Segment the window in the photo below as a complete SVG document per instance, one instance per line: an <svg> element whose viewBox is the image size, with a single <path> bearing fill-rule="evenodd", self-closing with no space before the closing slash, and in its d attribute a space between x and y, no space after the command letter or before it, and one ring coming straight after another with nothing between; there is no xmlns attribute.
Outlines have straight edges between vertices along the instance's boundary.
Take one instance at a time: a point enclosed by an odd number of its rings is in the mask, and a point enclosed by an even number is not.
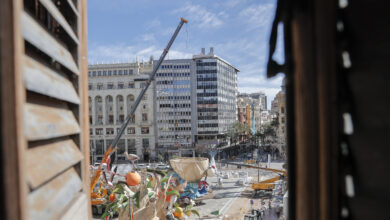
<svg viewBox="0 0 390 220"><path fill-rule="evenodd" d="M129 72L130 75L133 75L133 69L130 69Z"/></svg>
<svg viewBox="0 0 390 220"><path fill-rule="evenodd" d="M93 71L93 76L96 76L96 71Z"/></svg>
<svg viewBox="0 0 390 220"><path fill-rule="evenodd" d="M114 129L112 128L106 128L106 133L107 135L111 135L114 134Z"/></svg>
<svg viewBox="0 0 390 220"><path fill-rule="evenodd" d="M145 138L142 139L142 144L143 148L148 148L149 146L149 139Z"/></svg>
<svg viewBox="0 0 390 220"><path fill-rule="evenodd" d="M134 83L130 82L128 85L128 88L135 88Z"/></svg>
<svg viewBox="0 0 390 220"><path fill-rule="evenodd" d="M96 128L95 131L96 135L102 135L103 133L103 128Z"/></svg>
<svg viewBox="0 0 390 220"><path fill-rule="evenodd" d="M141 127L141 134L149 134L149 127Z"/></svg>
<svg viewBox="0 0 390 220"><path fill-rule="evenodd" d="M88 90L92 90L93 89L93 85L91 84L88 85Z"/></svg>
<svg viewBox="0 0 390 220"><path fill-rule="evenodd" d="M107 71L103 71L103 76L107 76Z"/></svg>
<svg viewBox="0 0 390 220"><path fill-rule="evenodd" d="M90 129L90 135L93 135L93 129Z"/></svg>
<svg viewBox="0 0 390 220"><path fill-rule="evenodd" d="M120 82L119 84L118 82L118 89L123 89L124 87L124 83Z"/></svg>
<svg viewBox="0 0 390 220"><path fill-rule="evenodd" d="M98 125L102 125L103 123L103 116L101 115L99 115L97 119L97 123Z"/></svg>
<svg viewBox="0 0 390 220"><path fill-rule="evenodd" d="M102 76L102 71L98 71L98 76Z"/></svg>
<svg viewBox="0 0 390 220"><path fill-rule="evenodd" d="M109 115L108 118L108 124L113 124L114 119L113 116L114 115Z"/></svg>
<svg viewBox="0 0 390 220"><path fill-rule="evenodd" d="M124 70L124 75L128 75L128 70Z"/></svg>
<svg viewBox="0 0 390 220"><path fill-rule="evenodd" d="M119 70L118 73L118 75L122 75L122 70Z"/></svg>
<svg viewBox="0 0 390 220"><path fill-rule="evenodd" d="M119 122L122 123L124 122L124 115L119 115Z"/></svg>
<svg viewBox="0 0 390 220"><path fill-rule="evenodd" d="M97 86L97 90L103 90L103 84L101 83L100 82Z"/></svg>
<svg viewBox="0 0 390 220"><path fill-rule="evenodd" d="M108 72L108 76L111 76L112 75L112 71L110 69Z"/></svg>
<svg viewBox="0 0 390 220"><path fill-rule="evenodd" d="M142 116L142 121L147 121L148 119L147 113L143 113Z"/></svg>
<svg viewBox="0 0 390 220"><path fill-rule="evenodd" d="M140 88L145 88L146 87L146 83L140 83Z"/></svg>
<svg viewBox="0 0 390 220"><path fill-rule="evenodd" d="M128 153L131 154L137 154L136 148L136 144L135 139L127 139L128 143Z"/></svg>
<svg viewBox="0 0 390 220"><path fill-rule="evenodd" d="M131 115L133 116L130 116L130 118L129 122L131 123L135 123L135 115Z"/></svg>
<svg viewBox="0 0 390 220"><path fill-rule="evenodd" d="M114 84L112 83L108 83L107 85L107 89L113 89L114 88Z"/></svg>
<svg viewBox="0 0 390 220"><path fill-rule="evenodd" d="M117 75L117 71L115 69L113 72L114 77L115 76Z"/></svg>
<svg viewBox="0 0 390 220"><path fill-rule="evenodd" d="M133 127L129 127L127 130L127 134L135 134L135 128Z"/></svg>

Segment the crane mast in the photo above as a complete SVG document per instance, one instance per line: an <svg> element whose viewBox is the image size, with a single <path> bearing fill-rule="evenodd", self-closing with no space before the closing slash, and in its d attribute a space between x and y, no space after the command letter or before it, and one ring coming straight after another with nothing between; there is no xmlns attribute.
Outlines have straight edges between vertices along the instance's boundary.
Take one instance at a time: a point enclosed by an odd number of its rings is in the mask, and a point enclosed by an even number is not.
<svg viewBox="0 0 390 220"><path fill-rule="evenodd" d="M142 98L149 87L152 81L154 80L156 73L164 59L177 36L181 29L183 25L183 24L188 22L186 19L182 18L174 33L167 45L165 49L163 51L157 63L153 69L152 73L149 78L146 82L146 85L142 90L131 109L129 114L127 116L118 133L110 146L111 147L115 147L117 144L125 129L129 123L132 116L135 112Z"/></svg>

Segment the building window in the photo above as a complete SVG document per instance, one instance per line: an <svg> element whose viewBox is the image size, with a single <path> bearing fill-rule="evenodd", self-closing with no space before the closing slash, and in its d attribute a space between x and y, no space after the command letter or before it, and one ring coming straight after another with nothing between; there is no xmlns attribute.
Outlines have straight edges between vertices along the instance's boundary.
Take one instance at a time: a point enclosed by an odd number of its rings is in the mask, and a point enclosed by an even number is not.
<svg viewBox="0 0 390 220"><path fill-rule="evenodd" d="M96 135L102 135L103 133L103 128L96 128L95 131Z"/></svg>
<svg viewBox="0 0 390 220"><path fill-rule="evenodd" d="M108 83L107 85L107 89L113 89L114 88L114 84L112 83Z"/></svg>
<svg viewBox="0 0 390 220"><path fill-rule="evenodd" d="M111 76L112 75L112 71L110 69L108 72L108 76Z"/></svg>
<svg viewBox="0 0 390 220"><path fill-rule="evenodd" d="M119 115L119 122L122 123L124 122L124 115Z"/></svg>
<svg viewBox="0 0 390 220"><path fill-rule="evenodd" d="M99 83L97 86L97 90L103 90L103 84Z"/></svg>
<svg viewBox="0 0 390 220"><path fill-rule="evenodd" d="M90 129L90 135L93 135L93 129Z"/></svg>
<svg viewBox="0 0 390 220"><path fill-rule="evenodd" d="M117 71L115 69L113 72L114 77L115 76L117 75Z"/></svg>
<svg viewBox="0 0 390 220"><path fill-rule="evenodd" d="M130 75L133 75L133 69L130 69L129 72Z"/></svg>
<svg viewBox="0 0 390 220"><path fill-rule="evenodd" d="M107 76L107 71L103 71L103 76Z"/></svg>
<svg viewBox="0 0 390 220"><path fill-rule="evenodd" d="M147 121L148 119L147 113L143 113L142 116L142 121Z"/></svg>
<svg viewBox="0 0 390 220"><path fill-rule="evenodd" d="M98 71L98 76L102 76L102 71Z"/></svg>
<svg viewBox="0 0 390 220"><path fill-rule="evenodd" d="M120 82L119 84L118 82L118 89L123 89L124 87L124 83Z"/></svg>
<svg viewBox="0 0 390 220"><path fill-rule="evenodd" d="M141 127L141 134L149 134L149 127Z"/></svg>
<svg viewBox="0 0 390 220"><path fill-rule="evenodd" d="M96 76L96 71L93 71L93 76Z"/></svg>
<svg viewBox="0 0 390 220"><path fill-rule="evenodd" d="M128 70L124 70L124 75L128 75Z"/></svg>
<svg viewBox="0 0 390 220"><path fill-rule="evenodd" d="M128 153L131 154L137 154L136 148L136 144L135 139L127 139L128 143Z"/></svg>
<svg viewBox="0 0 390 220"><path fill-rule="evenodd" d="M134 83L130 82L128 85L128 88L135 88L135 87Z"/></svg>
<svg viewBox="0 0 390 220"><path fill-rule="evenodd" d="M97 123L98 125L102 125L103 123L103 116L101 115L99 115L97 119Z"/></svg>
<svg viewBox="0 0 390 220"><path fill-rule="evenodd" d="M127 130L127 134L135 134L135 128L133 127L129 127Z"/></svg>
<svg viewBox="0 0 390 220"><path fill-rule="evenodd" d="M98 155L102 155L104 152L104 140L96 140L96 154Z"/></svg>
<svg viewBox="0 0 390 220"><path fill-rule="evenodd" d="M118 73L118 75L122 75L122 70L119 70Z"/></svg>
<svg viewBox="0 0 390 220"><path fill-rule="evenodd" d="M149 146L149 139L145 138L143 139L142 140L142 144L143 148L148 148Z"/></svg>
<svg viewBox="0 0 390 220"><path fill-rule="evenodd" d="M146 83L140 83L140 88L145 88L146 87Z"/></svg>
<svg viewBox="0 0 390 220"><path fill-rule="evenodd" d="M281 113L285 113L284 107L281 107Z"/></svg>
<svg viewBox="0 0 390 220"><path fill-rule="evenodd" d="M114 115L108 115L108 124L113 124L114 119L113 116Z"/></svg>
<svg viewBox="0 0 390 220"><path fill-rule="evenodd" d="M107 135L111 135L114 134L114 129L112 128L106 128L106 133Z"/></svg>
<svg viewBox="0 0 390 220"><path fill-rule="evenodd" d="M129 122L131 123L135 123L135 115L131 115L130 118Z"/></svg>
<svg viewBox="0 0 390 220"><path fill-rule="evenodd" d="M88 85L88 90L92 90L93 89L93 85L91 84Z"/></svg>

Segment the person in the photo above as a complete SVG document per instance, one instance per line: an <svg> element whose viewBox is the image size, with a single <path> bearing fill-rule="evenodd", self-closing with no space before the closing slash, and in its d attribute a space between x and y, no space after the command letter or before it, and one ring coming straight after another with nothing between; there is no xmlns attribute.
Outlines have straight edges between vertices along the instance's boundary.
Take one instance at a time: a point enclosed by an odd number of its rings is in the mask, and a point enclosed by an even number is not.
<svg viewBox="0 0 390 220"><path fill-rule="evenodd" d="M222 188L222 178L220 175L218 178L218 184L219 188Z"/></svg>

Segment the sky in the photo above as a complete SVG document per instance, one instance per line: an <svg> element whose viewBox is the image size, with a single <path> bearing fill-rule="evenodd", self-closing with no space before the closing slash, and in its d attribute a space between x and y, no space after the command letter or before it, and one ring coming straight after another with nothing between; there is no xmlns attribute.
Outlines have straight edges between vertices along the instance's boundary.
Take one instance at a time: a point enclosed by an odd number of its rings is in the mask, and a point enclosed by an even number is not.
<svg viewBox="0 0 390 220"><path fill-rule="evenodd" d="M276 5L276 0L145 0L88 0L88 62L92 64L101 63L134 62L137 56L139 61L147 61L152 54L154 59L158 59L180 21L180 16L188 19L188 24L184 25L165 59L190 58L195 54L199 54L202 48L206 48L207 53L212 46L216 55L226 60L240 70L238 74L238 91L247 93L264 91L268 98L268 109L271 101L279 90L283 78L282 74L270 79L266 79L266 64L268 57L268 42ZM276 59L282 61L282 52L280 43L278 43Z"/></svg>

